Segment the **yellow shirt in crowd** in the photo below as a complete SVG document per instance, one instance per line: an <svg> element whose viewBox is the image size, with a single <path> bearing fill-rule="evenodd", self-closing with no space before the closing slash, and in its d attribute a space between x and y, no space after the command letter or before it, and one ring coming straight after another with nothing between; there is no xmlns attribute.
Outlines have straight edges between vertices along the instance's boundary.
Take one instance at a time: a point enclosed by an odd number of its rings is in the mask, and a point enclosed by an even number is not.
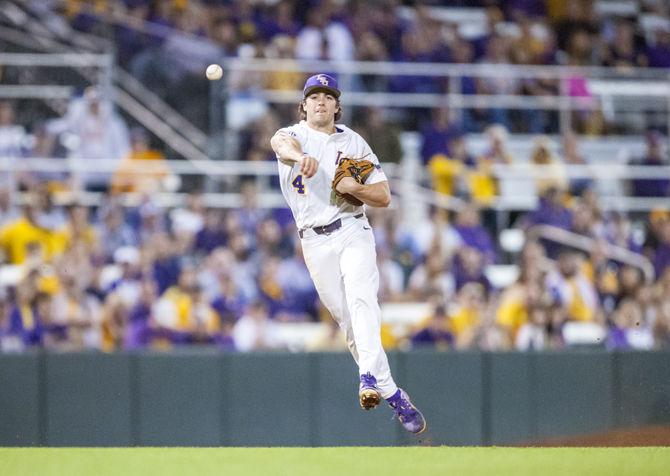
<svg viewBox="0 0 670 476"><path fill-rule="evenodd" d="M54 253L54 241L53 234L49 231L34 225L25 218L22 217L4 226L0 231L0 246L4 252L7 260L11 264L21 264L26 260L27 248L29 244L35 243L39 244L46 259L50 260Z"/></svg>

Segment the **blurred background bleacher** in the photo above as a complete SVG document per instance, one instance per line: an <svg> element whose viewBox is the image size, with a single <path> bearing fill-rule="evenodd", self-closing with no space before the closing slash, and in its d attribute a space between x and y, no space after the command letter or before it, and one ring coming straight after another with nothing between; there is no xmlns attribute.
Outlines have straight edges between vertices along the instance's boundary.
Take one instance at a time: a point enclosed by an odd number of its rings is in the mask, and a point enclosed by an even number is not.
<svg viewBox="0 0 670 476"><path fill-rule="evenodd" d="M269 139L278 127L294 122L304 80L312 72L333 72L342 86L344 119L370 142L390 178L394 201L390 210L367 209L377 238L386 349L420 348L502 350L561 349L579 346L650 350L670 347L670 11L667 2L648 0L614 1L370 1L64 0L4 1L0 17L0 352L19 352L30 348L113 351L207 346L226 351L288 350L297 351L344 350L344 342L317 297L303 261L294 223L279 190ZM210 62L224 65L224 79L207 82L203 72Z"/></svg>

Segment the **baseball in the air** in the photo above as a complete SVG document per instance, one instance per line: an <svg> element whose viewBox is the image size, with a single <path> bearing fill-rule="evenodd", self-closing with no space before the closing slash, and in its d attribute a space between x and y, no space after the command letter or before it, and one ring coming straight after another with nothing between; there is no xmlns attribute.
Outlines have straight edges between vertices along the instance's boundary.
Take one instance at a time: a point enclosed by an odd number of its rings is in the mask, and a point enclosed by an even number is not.
<svg viewBox="0 0 670 476"><path fill-rule="evenodd" d="M220 80L223 74L223 71L220 65L216 64L212 64L207 67L206 72L206 77L210 80Z"/></svg>

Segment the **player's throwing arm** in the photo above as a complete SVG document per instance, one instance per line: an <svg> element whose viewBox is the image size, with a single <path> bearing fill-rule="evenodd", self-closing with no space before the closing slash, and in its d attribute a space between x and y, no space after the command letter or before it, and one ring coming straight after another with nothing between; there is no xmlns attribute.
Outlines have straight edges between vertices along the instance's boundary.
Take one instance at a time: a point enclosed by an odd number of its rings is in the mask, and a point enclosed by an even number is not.
<svg viewBox="0 0 670 476"><path fill-rule="evenodd" d="M281 162L288 165L292 165L296 163L300 164L300 171L306 178L310 178L315 175L318 169L318 161L314 158L302 152L301 147L297 140L285 133L280 131L275 134L271 139L271 145L273 149L278 156Z"/></svg>

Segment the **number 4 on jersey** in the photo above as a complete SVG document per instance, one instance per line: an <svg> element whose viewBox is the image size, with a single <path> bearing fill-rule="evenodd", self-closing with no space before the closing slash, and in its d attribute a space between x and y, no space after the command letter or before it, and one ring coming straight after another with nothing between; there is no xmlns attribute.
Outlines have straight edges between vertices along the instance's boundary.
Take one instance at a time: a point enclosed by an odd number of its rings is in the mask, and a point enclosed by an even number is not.
<svg viewBox="0 0 670 476"><path fill-rule="evenodd" d="M303 182L303 175L299 175L292 181L292 185L296 190L298 194L305 194L305 185Z"/></svg>

